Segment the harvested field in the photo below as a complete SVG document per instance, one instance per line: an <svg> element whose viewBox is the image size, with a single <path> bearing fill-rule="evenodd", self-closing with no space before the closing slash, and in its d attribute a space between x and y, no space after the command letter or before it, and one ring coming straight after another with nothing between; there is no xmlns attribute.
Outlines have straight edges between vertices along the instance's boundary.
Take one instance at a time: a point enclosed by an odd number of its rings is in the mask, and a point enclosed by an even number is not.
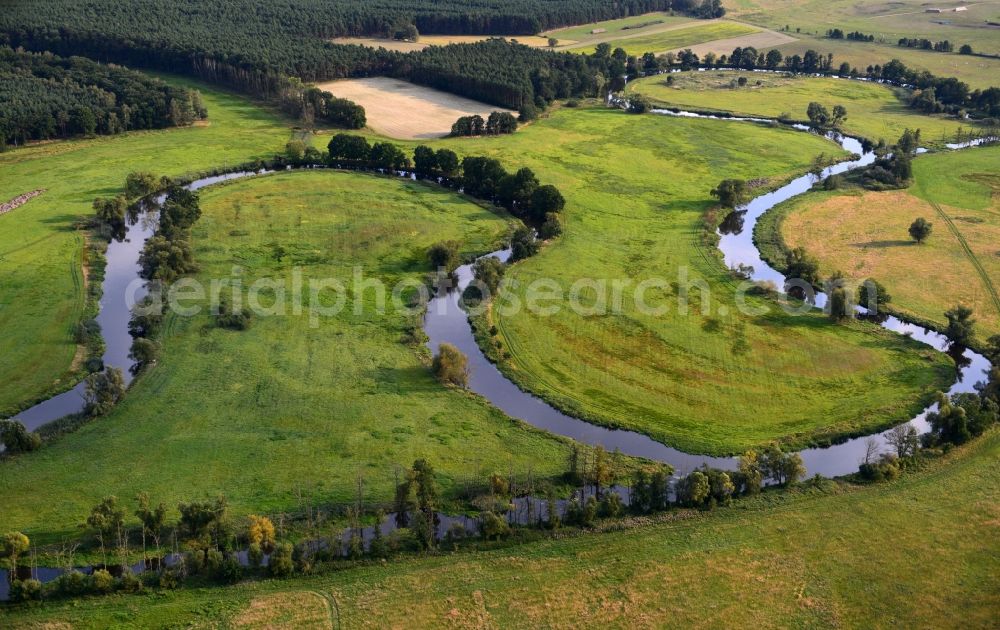
<svg viewBox="0 0 1000 630"><path fill-rule="evenodd" d="M1000 331L1000 317L992 301L989 288L984 285L966 251L933 204L907 191L891 191L829 196L821 201L816 198L795 207L782 224L782 235L789 247L803 247L818 258L824 276L840 270L852 278L874 277L887 286L896 308L944 326L944 310L960 303L973 307L978 323L978 337L984 339ZM989 209L974 209L941 205L940 210L950 218L988 274L999 266L994 263L1000 232L995 213ZM926 243L918 245L909 238L907 228L916 217L924 217L934 225L934 231Z"/></svg>
<svg viewBox="0 0 1000 630"><path fill-rule="evenodd" d="M431 46L442 46L460 43L473 43L498 36L480 35L421 35L418 41L403 41L384 38L364 37L345 37L332 39L331 42L336 44L359 45L402 52L418 51ZM541 36L523 35L506 37L504 38L533 47L548 47L548 38ZM560 45L568 44L573 42L560 40Z"/></svg>
<svg viewBox="0 0 1000 630"><path fill-rule="evenodd" d="M793 37L773 30L765 30L760 32L706 42L690 47L692 51L701 57L710 52L720 55L725 54L729 55L735 47L753 47L759 50L772 48L798 41Z"/></svg>
<svg viewBox="0 0 1000 630"><path fill-rule="evenodd" d="M330 92L336 96L354 101L365 108L369 127L382 134L397 139L411 140L442 137L450 133L452 125L459 117L476 114L486 117L493 111L512 111L397 79L378 77L370 78L342 80L317 85L322 89Z"/></svg>

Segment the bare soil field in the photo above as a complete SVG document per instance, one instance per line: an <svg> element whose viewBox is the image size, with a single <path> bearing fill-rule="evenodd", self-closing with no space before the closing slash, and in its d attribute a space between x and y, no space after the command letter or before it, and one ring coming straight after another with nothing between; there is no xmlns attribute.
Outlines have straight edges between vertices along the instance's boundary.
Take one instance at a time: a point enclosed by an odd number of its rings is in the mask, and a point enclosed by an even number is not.
<svg viewBox="0 0 1000 630"><path fill-rule="evenodd" d="M336 38L329 41L337 44L360 45L375 48L381 47L393 51L406 52L422 50L430 46L442 46L459 43L473 43L485 40L496 36L476 35L421 35L418 41L402 41L383 38L365 37L350 37ZM548 38L540 35L524 35L504 38L533 47L548 47ZM560 40L560 45L568 44L573 42Z"/></svg>
<svg viewBox="0 0 1000 630"><path fill-rule="evenodd" d="M353 101L365 108L369 127L381 134L398 139L411 140L442 137L450 133L452 125L459 117L476 114L486 117L493 111L512 111L404 81L385 77L370 78L341 80L319 84L319 88L330 92L335 96Z"/></svg>
<svg viewBox="0 0 1000 630"><path fill-rule="evenodd" d="M770 30L765 30L760 32L734 37L705 42L689 48L701 57L710 52L720 55L724 54L728 55L737 47L753 47L759 50L770 49L797 41L793 36Z"/></svg>

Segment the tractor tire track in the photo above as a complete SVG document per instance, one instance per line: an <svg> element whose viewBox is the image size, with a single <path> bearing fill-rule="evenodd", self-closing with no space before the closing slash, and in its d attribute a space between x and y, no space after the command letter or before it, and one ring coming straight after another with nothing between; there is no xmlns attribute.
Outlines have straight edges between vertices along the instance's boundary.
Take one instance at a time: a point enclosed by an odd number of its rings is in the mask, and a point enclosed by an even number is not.
<svg viewBox="0 0 1000 630"><path fill-rule="evenodd" d="M972 263L986 288L996 310L1000 315L1000 297L988 274L962 234L952 220L936 202L928 200L934 208L939 216L943 219L953 234L957 239L965 251L971 263Z"/></svg>

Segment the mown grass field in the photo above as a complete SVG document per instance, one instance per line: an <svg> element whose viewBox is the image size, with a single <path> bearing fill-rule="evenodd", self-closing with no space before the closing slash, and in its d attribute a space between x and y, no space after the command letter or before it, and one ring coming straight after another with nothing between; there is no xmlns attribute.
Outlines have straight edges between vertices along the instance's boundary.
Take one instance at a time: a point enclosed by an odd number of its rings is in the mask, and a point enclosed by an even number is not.
<svg viewBox="0 0 1000 630"><path fill-rule="evenodd" d="M22 193L41 188L47 191L18 209L0 216L0 328L6 337L0 357L0 417L73 382L72 360L76 351L73 330L82 313L85 301L82 267L84 232L75 227L78 221L92 214L91 204L95 197L118 194L129 171L144 170L174 176L275 154L282 149L290 134L290 124L239 97L202 84L177 80L200 89L209 113L208 123L186 128L139 132L118 136L42 144L0 153L0 200L6 201Z"/></svg>
<svg viewBox="0 0 1000 630"><path fill-rule="evenodd" d="M894 483L825 493L814 491L764 497L718 513L612 533L563 538L473 554L461 553L391 561L314 577L60 603L23 610L0 610L0 623L17 629L68 623L79 628L153 627L186 625L261 628L380 627L741 627L994 627L1000 602L1000 546L996 533L1000 517L1000 434L995 432Z"/></svg>
<svg viewBox="0 0 1000 630"><path fill-rule="evenodd" d="M697 23L694 18L670 14L665 12L654 12L624 18L602 21L556 29L542 33L545 37L554 37L571 45L581 45L588 44L629 35L647 34L651 31L659 30ZM594 29L604 31L599 33L593 33Z"/></svg>
<svg viewBox="0 0 1000 630"><path fill-rule="evenodd" d="M687 25L675 28L667 28L657 31L652 31L639 35L630 31L622 31L623 35L614 39L608 38L596 39L585 45L575 44L568 48L583 53L592 53L597 43L606 42L614 48L622 47L628 55L640 56L647 52L659 54L712 41L726 39L755 33L759 30L753 26L720 20L716 20L707 23Z"/></svg>
<svg viewBox="0 0 1000 630"><path fill-rule="evenodd" d="M987 21L1000 22L1000 3L993 1L969 3L954 2L926 3L919 0L904 0L892 2L859 3L849 0L808 0L804 2L781 0L747 0L729 3L729 15L753 24L777 30L789 26L788 34L801 40L778 47L785 54L801 54L808 49L834 53L836 64L846 61L863 69L869 65L882 64L896 57L909 66L943 76L954 76L969 83L973 88L985 88L995 85L1000 68L1000 59L958 55L957 51L962 44L969 43L975 51L995 55L1000 54L1000 27L987 25ZM926 38L936 42L947 39L955 45L955 53L930 52L898 47L897 42L901 37ZM830 28L839 28L846 32L858 31L875 36L875 41L867 43L827 39L825 35ZM965 12L926 13L925 9L932 6L946 8L966 5Z"/></svg>
<svg viewBox="0 0 1000 630"><path fill-rule="evenodd" d="M735 303L735 290L714 246L701 243L702 216L713 204L709 192L721 179L769 177L777 181L808 168L817 154L837 155L838 147L814 135L733 122L630 115L615 110L565 108L507 138L447 140L441 142L467 153L497 155L511 168L529 165L542 181L555 183L567 198L565 234L536 257L514 267L508 276L519 284L514 292L524 305L527 287L536 280L551 279L565 292L580 278L629 281L620 312L598 317L577 314L562 299L560 312L552 316L521 311L496 317L504 350L513 354L501 367L523 386L571 412L602 423L637 429L685 450L718 453L736 452L781 437L800 444L815 436L851 432L905 418L918 409L928 392L949 382L952 369L947 360L891 334L866 325L833 326L821 314L791 317L775 306L759 317L740 314ZM691 289L689 314L679 313L677 292L668 283L684 283L682 273L691 281L704 280L712 292L702 316L699 291ZM669 286L647 293L649 305L667 307L667 314L639 314L632 296L638 282L657 278Z"/></svg>
<svg viewBox="0 0 1000 630"><path fill-rule="evenodd" d="M782 239L790 247L802 246L818 257L824 274L839 270L854 278L874 277L885 285L893 297L893 308L941 326L947 325L943 312L961 302L972 307L979 322L977 338L981 341L1000 332L1000 311L993 297L1000 279L1000 182L995 165L1000 164L1000 147L989 147L922 155L913 161L915 182L908 190L885 192L812 193L776 210ZM933 223L933 233L926 243L918 245L907 235L908 226L919 216ZM761 240L768 240L768 230L761 231Z"/></svg>
<svg viewBox="0 0 1000 630"><path fill-rule="evenodd" d="M129 500L141 490L174 508L178 501L225 493L235 514L257 511L275 512L301 509L297 495L314 504L351 501L360 474L368 498L386 502L392 498L395 469L423 456L434 464L445 487L497 470L548 475L564 471L568 444L513 422L478 398L438 384L423 357L423 347L403 344L412 319L391 308L380 314L373 289L349 300L343 313L310 326L308 279L336 278L350 288L356 265L365 278L384 280L391 289L398 280L418 281L430 269L425 249L438 240L458 240L464 255L491 250L508 232L508 220L449 191L419 183L331 171L303 171L235 182L203 192L203 215L192 233L199 281L232 278L233 265L241 267L244 288L259 278L279 279L287 291L287 316L256 317L250 330L238 332L217 328L205 310L193 317L172 316L166 321L161 362L135 383L125 401L109 416L100 418L37 453L0 462L0 531L23 530L41 545L75 537L91 506L108 493ZM291 280L295 267L303 271L305 304L301 315L293 312ZM266 291L261 304L273 304Z"/></svg>
<svg viewBox="0 0 1000 630"><path fill-rule="evenodd" d="M881 137L890 143L896 141L906 128L921 129L923 145L938 145L953 141L959 129L970 130L970 123L938 116L927 116L907 107L900 91L885 86L858 81L829 78L800 77L751 72L713 71L674 74L674 84L668 87L663 76L647 77L630 83L629 91L645 95L657 103L678 107L773 118L786 114L795 120L809 121L806 112L809 102L817 101L831 109L837 104L846 107L848 115L842 130L851 135L866 137L877 142ZM746 77L748 84L742 87L730 87L740 77Z"/></svg>

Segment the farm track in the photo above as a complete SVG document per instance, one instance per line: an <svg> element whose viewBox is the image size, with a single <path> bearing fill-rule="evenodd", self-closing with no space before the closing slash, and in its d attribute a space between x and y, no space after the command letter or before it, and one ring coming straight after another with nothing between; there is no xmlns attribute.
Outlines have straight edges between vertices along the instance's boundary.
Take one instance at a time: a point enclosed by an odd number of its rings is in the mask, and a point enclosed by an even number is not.
<svg viewBox="0 0 1000 630"><path fill-rule="evenodd" d="M998 313L1000 313L1000 297L988 274L962 234L947 213L942 209L938 203L928 200L938 214L945 222L949 229L959 242L966 253L970 261L976 270L986 289L990 296L994 306Z"/></svg>

